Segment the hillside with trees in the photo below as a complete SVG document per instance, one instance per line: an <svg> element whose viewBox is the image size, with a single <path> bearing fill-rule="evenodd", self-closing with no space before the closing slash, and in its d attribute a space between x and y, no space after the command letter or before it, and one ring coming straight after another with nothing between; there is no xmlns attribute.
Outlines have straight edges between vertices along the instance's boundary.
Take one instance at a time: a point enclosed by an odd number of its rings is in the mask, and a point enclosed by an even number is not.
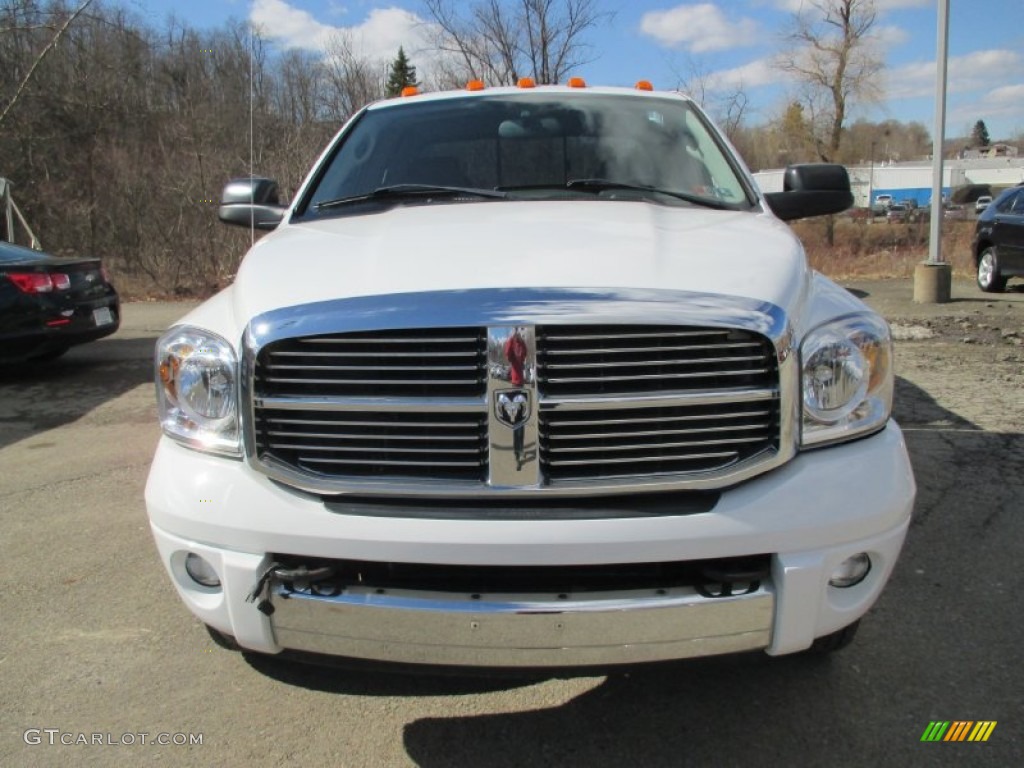
<svg viewBox="0 0 1024 768"><path fill-rule="evenodd" d="M177 18L156 26L99 0L56 1L8 0L0 12L0 176L12 181L17 202L46 249L56 254L101 256L126 295L205 295L228 283L250 242L250 233L221 225L215 216L220 192L227 179L248 174L250 168L279 180L286 196L291 196L326 141L363 105L418 80L416 64L401 48L388 60L378 61L359 55L352 40L339 32L322 53L276 49L241 21L202 31ZM548 0L522 4L504 0L481 0L467 5L424 0L439 25L438 51L448 51L447 66L436 66L421 86L427 90L464 83L468 77L500 74L499 83L524 74L559 82L569 66L578 66L598 54L588 46L587 33L604 18L591 0ZM919 123L848 121L849 107L858 93L847 91L837 129L833 102L810 89L796 95L760 124L751 124L745 94L739 89L728 94L696 94L721 120L736 145L754 170L829 157L849 164L914 159L930 154L929 131ZM798 35L834 34L807 19L792 29ZM834 3L858 5L858 0L829 0Z"/></svg>

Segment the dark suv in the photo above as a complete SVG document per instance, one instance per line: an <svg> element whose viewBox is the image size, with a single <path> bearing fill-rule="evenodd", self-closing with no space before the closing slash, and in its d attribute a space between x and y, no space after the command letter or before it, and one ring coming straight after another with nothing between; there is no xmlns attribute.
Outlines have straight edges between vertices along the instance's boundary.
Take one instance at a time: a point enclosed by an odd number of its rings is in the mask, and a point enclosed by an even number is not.
<svg viewBox="0 0 1024 768"><path fill-rule="evenodd" d="M1024 276L1024 184L1003 191L979 216L973 245L973 254L976 266L977 283L981 290L988 292L1000 292L1004 290L1009 277Z"/></svg>

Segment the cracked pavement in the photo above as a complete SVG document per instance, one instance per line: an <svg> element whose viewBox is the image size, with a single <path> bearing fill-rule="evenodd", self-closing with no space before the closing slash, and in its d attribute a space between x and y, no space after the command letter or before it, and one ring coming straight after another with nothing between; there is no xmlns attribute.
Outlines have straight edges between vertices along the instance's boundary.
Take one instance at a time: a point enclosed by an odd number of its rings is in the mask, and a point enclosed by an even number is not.
<svg viewBox="0 0 1024 768"><path fill-rule="evenodd" d="M114 337L73 350L57 363L0 372L0 618L0 720L0 765L270 765L421 766L940 765L1024 765L1022 614L1024 535L1024 290L991 298L965 282L954 285L954 303L932 306L912 305L910 281L858 281L847 286L890 318L897 337L896 417L905 430L919 486L919 501L904 552L888 587L850 647L826 659L769 658L759 653L643 668L626 675L564 679L463 679L304 667L218 649L179 601L162 569L149 533L141 494L157 436L150 356L154 339L188 304L126 304L124 326ZM202 746L68 746L25 743L27 728L55 728L66 733L202 733ZM921 744L920 737L930 720L997 720L988 744Z"/></svg>

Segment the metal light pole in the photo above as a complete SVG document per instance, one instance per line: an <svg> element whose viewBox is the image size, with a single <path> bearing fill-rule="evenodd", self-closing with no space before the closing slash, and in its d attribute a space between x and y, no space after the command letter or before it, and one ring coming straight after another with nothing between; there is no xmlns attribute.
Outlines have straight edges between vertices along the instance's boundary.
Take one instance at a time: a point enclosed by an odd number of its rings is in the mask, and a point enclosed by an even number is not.
<svg viewBox="0 0 1024 768"><path fill-rule="evenodd" d="M869 219L873 221L874 213L874 203L873 199L874 189L873 177L874 161L874 152L876 144L876 141L870 141L869 169L868 192L868 203Z"/></svg>
<svg viewBox="0 0 1024 768"><path fill-rule="evenodd" d="M941 261L941 239L943 219L943 152L945 132L949 20L949 0L938 0L937 46L936 61L935 119L933 133L933 169L929 253L928 260L916 266L914 278L914 301L920 303L944 303L950 301L951 277L951 265Z"/></svg>

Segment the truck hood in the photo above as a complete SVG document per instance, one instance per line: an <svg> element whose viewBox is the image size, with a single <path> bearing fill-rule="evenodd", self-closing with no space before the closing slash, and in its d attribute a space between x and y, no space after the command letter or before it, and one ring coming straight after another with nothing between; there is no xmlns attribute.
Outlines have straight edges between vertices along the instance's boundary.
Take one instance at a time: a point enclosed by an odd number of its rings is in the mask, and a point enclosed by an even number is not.
<svg viewBox="0 0 1024 768"><path fill-rule="evenodd" d="M809 275L801 245L786 226L766 214L665 206L640 202L598 201L497 201L397 206L380 212L283 226L257 244L242 262L233 291L233 312L240 328L257 314L280 308L337 299L422 292L531 288L672 290L742 297L794 309L807 287Z"/></svg>

